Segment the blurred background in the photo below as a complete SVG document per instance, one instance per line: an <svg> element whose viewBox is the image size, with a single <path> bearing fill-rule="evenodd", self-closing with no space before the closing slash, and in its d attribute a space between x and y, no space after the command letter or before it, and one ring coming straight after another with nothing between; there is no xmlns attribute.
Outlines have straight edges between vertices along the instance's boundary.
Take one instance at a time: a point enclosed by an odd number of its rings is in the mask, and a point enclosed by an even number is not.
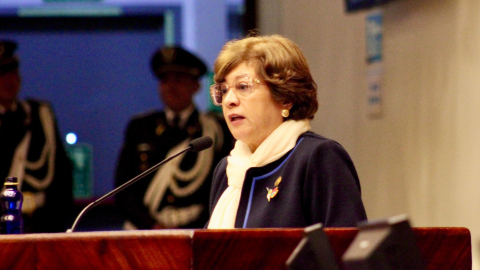
<svg viewBox="0 0 480 270"><path fill-rule="evenodd" d="M48 0L12 1L8 0L0 2L0 38L16 40L19 46L17 52L21 62L20 71L22 78L21 97L29 97L46 100L52 103L66 147L75 166L74 189L77 211L114 188L113 177L127 122L132 116L140 113L163 108L157 93L157 82L150 70L150 59L156 49L164 45L182 45L198 55L208 63L210 70L221 47L227 40L244 36L246 25L246 5L243 0L180 1L124 0L60 1ZM123 222L113 205L113 198L84 217L78 230L105 230L120 229ZM202 111L213 109L208 89L213 75L210 71L203 81L203 90L196 96L196 102Z"/></svg>
<svg viewBox="0 0 480 270"><path fill-rule="evenodd" d="M162 107L155 92L155 82L147 63L154 49L164 44L178 43L197 53L211 66L221 47L229 39L242 36L250 29L258 28L261 34L282 34L299 44L306 56L317 84L320 107L312 124L314 131L339 141L352 156L361 180L363 198L370 220L406 213L414 227L466 227L471 231L474 263L472 268L479 269L480 205L480 127L477 123L480 113L480 0L295 0L236 1L230 0L131 0L75 0L1 0L0 5L0 37L18 40L23 80L22 95L50 100L56 112L62 134L75 133L78 141L69 147L79 161L77 200L79 207L111 190L113 186L113 172L128 117L139 112ZM88 213L82 230L115 230L118 218L108 202L94 212ZM203 92L198 95L197 103L204 111L211 108L206 90L210 77L206 76Z"/></svg>

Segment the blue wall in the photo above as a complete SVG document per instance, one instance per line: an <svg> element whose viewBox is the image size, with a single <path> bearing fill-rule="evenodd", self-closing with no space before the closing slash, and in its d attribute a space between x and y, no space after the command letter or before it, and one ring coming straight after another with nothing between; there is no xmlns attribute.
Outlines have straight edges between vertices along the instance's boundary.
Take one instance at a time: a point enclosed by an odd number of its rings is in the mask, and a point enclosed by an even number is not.
<svg viewBox="0 0 480 270"><path fill-rule="evenodd" d="M32 97L50 101L53 105L63 138L69 132L77 133L79 142L92 144L94 153L94 196L100 196L113 189L113 178L117 158L123 139L123 133L127 122L133 115L146 111L163 107L156 91L157 84L149 68L149 61L153 51L164 43L163 31L126 31L39 33L10 33L0 32L0 38L12 38L20 44L17 53L21 60L20 70L22 77L21 97Z"/></svg>
<svg viewBox="0 0 480 270"><path fill-rule="evenodd" d="M175 18L173 24L165 27L173 27L176 44L181 40L181 8L168 6L123 9L128 16L121 18L107 18L103 22L94 17L89 19L77 18L78 22L72 24L72 18L61 20L57 18L34 18L0 17L0 39L8 38L17 41L19 45L17 53L21 60L20 71L23 78L21 96L46 100L52 103L63 139L69 131L77 134L79 143L86 143L93 146L94 197L99 197L113 189L113 179L117 159L123 140L124 130L128 121L132 116L146 111L162 109L163 105L157 94L157 82L149 68L150 57L156 49L163 45L165 39L164 26L158 24L158 18L167 10L173 11ZM242 37L241 13L243 9L231 6L228 11L228 39ZM205 77L203 83L202 92L194 98L200 110L208 110L211 103L208 92L209 78Z"/></svg>

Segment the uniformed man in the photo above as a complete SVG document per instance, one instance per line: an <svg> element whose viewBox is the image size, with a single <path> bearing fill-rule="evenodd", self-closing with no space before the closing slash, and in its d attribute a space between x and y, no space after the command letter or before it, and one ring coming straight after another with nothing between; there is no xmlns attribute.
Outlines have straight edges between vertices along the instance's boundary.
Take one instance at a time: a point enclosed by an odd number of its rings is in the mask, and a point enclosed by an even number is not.
<svg viewBox="0 0 480 270"><path fill-rule="evenodd" d="M72 166L63 147L53 112L50 106L47 102L32 100L18 100L18 94L20 90L21 80L19 72L19 61L15 53L17 43L10 41L0 41L0 182L2 186L6 176L16 176L19 181L19 187L23 194L24 200L22 209L25 225L25 232L64 232L73 207L72 182Z"/></svg>
<svg viewBox="0 0 480 270"><path fill-rule="evenodd" d="M233 140L226 126L215 115L198 112L193 103L193 96L200 88L200 79L207 71L205 64L195 55L179 47L163 47L154 53L150 63L152 71L158 79L158 93L165 106L163 111L150 112L136 117L130 121L126 130L124 144L118 161L116 175L116 186L121 185L166 158L186 148L191 140L203 136L210 136L214 141L213 147L198 153L189 152L168 162L150 175L116 195L116 203L126 217L125 229L188 228L203 228L209 216L208 206L210 186L212 172L221 157L227 156L233 145Z"/></svg>

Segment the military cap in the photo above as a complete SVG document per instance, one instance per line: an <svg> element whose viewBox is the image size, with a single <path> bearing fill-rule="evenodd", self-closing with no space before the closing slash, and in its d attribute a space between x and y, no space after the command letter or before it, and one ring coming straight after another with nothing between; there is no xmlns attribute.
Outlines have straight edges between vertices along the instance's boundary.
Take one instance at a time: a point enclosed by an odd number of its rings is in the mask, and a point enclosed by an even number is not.
<svg viewBox="0 0 480 270"><path fill-rule="evenodd" d="M206 65L196 56L182 48L177 46L173 47L163 47L157 50L153 55L150 64L153 72L158 79L161 75L166 72L179 72L189 74L198 78L202 76L206 73L207 69Z"/></svg>
<svg viewBox="0 0 480 270"><path fill-rule="evenodd" d="M0 73L5 73L15 69L18 68L19 64L18 58L14 55L14 53L18 45L14 42L5 40L0 40Z"/></svg>

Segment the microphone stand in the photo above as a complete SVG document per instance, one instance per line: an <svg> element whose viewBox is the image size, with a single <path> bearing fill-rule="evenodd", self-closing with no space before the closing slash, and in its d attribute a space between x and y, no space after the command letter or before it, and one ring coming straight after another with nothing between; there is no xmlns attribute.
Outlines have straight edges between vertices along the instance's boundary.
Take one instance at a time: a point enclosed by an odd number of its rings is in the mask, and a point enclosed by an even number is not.
<svg viewBox="0 0 480 270"><path fill-rule="evenodd" d="M115 194L121 191L150 173L156 169L160 166L167 162L183 153L191 150L195 148L195 146L191 145L183 150L160 162L145 171L132 179L106 194L88 205L83 209L77 217L73 224L71 228L65 232L70 233L74 231L78 222L83 215L85 213L92 208L105 200Z"/></svg>

